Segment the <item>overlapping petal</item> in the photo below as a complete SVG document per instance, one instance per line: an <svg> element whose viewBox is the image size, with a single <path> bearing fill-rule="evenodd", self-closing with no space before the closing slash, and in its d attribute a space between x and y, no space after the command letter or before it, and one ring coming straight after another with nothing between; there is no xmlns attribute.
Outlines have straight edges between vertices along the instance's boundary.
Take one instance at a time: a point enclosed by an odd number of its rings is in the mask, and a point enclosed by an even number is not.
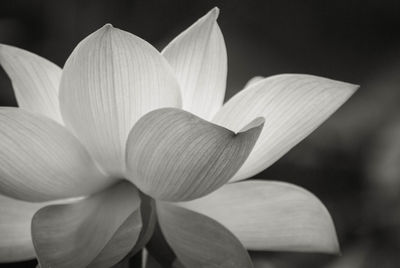
<svg viewBox="0 0 400 268"><path fill-rule="evenodd" d="M23 261L24 260L33 259L35 256L34 248L32 243L31 234L31 221L33 216L39 209L48 205L72 203L82 199L83 198L73 198L56 200L49 202L33 203L19 200L2 195L0 195L0 243L0 263L7 262Z"/></svg>
<svg viewBox="0 0 400 268"><path fill-rule="evenodd" d="M178 203L183 207L208 216L222 224L236 235L246 248L254 250L276 250L291 251L337 253L339 249L335 229L331 217L322 203L313 195L304 189L287 183L266 181L245 181L228 184L207 196L190 202Z"/></svg>
<svg viewBox="0 0 400 268"><path fill-rule="evenodd" d="M31 203L14 199L1 195L0 196L0 263L5 262L12 262L26 260L34 258L35 254L32 243L30 230L31 220L35 212L45 205L41 203Z"/></svg>
<svg viewBox="0 0 400 268"><path fill-rule="evenodd" d="M223 226L214 220L198 213L168 203L158 202L157 207L158 215L160 226L167 241L174 251L178 258L180 263L185 267L191 267L195 268L206 267L247 268L252 266L250 258L246 250L237 238L228 230Z"/></svg>
<svg viewBox="0 0 400 268"><path fill-rule="evenodd" d="M257 82L241 91L226 103L213 119L214 122L236 132L257 116L264 116L267 126L263 130L252 152L238 173L233 177L232 181L248 178L260 172L272 164L313 131L344 103L355 91L359 86L310 75L287 74L269 77Z"/></svg>
<svg viewBox="0 0 400 268"><path fill-rule="evenodd" d="M169 43L162 53L171 65L180 84L182 92L183 108L184 109L206 120L210 120L223 104L225 92L227 72L227 55L224 40L220 29L216 21L219 13L218 8L214 8L207 14L195 23Z"/></svg>
<svg viewBox="0 0 400 268"><path fill-rule="evenodd" d="M0 192L9 196L28 201L42 201L86 195L101 190L113 182L99 170L88 153L75 137L62 126L50 119L40 115L30 113L18 108L10 108L2 107L0 111Z"/></svg>
<svg viewBox="0 0 400 268"><path fill-rule="evenodd" d="M257 118L237 134L227 129L204 120L188 112L174 108L163 108L149 113L142 117L135 125L129 135L127 146L127 170L128 178L144 192L155 199L171 201L180 201L194 199L209 193L220 187L228 181L244 162L254 145L261 131L264 122L263 118Z"/></svg>
<svg viewBox="0 0 400 268"><path fill-rule="evenodd" d="M11 46L0 44L0 63L10 78L12 83L16 98L20 107L32 112L38 113L46 116L61 123L62 121L59 109L58 91L61 75L61 68L49 61L39 56L25 50Z"/></svg>
<svg viewBox="0 0 400 268"><path fill-rule="evenodd" d="M73 204L48 206L43 208L36 213L32 221L32 238L41 268L52 267L110 267L124 258L134 246L139 236L142 225L140 210L140 200L137 189L128 182L121 182L113 187Z"/></svg>
<svg viewBox="0 0 400 268"><path fill-rule="evenodd" d="M172 69L158 51L145 41L127 32L114 28L110 25L106 25L83 40L75 49L65 64L60 86L60 105L63 118L66 123L87 147L91 153L107 172L114 176L122 176L125 162L125 145L128 134L135 122L144 114L154 109L162 107L181 107L181 101L179 85L174 76Z"/></svg>

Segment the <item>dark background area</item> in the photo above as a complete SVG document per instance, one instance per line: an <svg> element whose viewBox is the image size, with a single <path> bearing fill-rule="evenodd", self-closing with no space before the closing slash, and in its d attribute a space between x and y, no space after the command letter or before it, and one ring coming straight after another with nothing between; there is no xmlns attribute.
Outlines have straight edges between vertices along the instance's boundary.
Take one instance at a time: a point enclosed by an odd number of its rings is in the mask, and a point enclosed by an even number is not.
<svg viewBox="0 0 400 268"><path fill-rule="evenodd" d="M260 174L256 178L287 181L305 187L321 199L331 213L336 225L342 252L340 256L317 254L285 253L252 253L256 267L325 267L329 268L346 267L400 267L400 196L400 88L400 3L396 1L355 1L347 0L325 1L270 1L266 0L240 1L235 0L215 1L152 0L148 1L118 0L109 1L47 0L38 1L18 0L2 0L0 4L0 42L20 47L38 54L62 66L75 45L87 35L109 22L115 26L138 35L161 49L175 36L216 5L222 10L218 21L224 35L228 53L228 70L227 99L240 90L249 78L257 75L268 76L281 73L307 73L362 85L360 89L353 98L315 132L269 169ZM17 106L11 85L3 70L0 70L0 106ZM12 265L8 264L0 267L34 267L34 261Z"/></svg>

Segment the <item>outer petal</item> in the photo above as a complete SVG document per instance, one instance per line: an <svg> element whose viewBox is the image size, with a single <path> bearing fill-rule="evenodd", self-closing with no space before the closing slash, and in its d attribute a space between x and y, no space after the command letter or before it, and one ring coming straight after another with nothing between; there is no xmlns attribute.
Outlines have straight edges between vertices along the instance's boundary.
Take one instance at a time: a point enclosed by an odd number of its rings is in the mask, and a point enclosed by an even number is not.
<svg viewBox="0 0 400 268"><path fill-rule="evenodd" d="M328 211L316 197L304 189L290 184L279 182L253 181L246 181L226 185L208 196L190 202L178 203L182 206L215 219L233 232L248 249L257 250L275 250L337 253L339 248L333 223Z"/></svg>
<svg viewBox="0 0 400 268"><path fill-rule="evenodd" d="M106 171L115 176L122 176L124 168L124 159L126 139L130 130L138 118L149 111L162 107L180 107L181 101L179 86L169 65L156 49L142 39L124 31L114 28L110 25L106 25L83 40L75 49L65 64L60 87L60 104L63 117L68 127L72 129Z"/></svg>
<svg viewBox="0 0 400 268"><path fill-rule="evenodd" d="M38 211L32 221L32 236L38 259L42 268L51 267L110 267L124 258L134 246L139 235L142 225L140 213L140 199L136 188L128 182L124 182L74 204L48 206Z"/></svg>
<svg viewBox="0 0 400 268"><path fill-rule="evenodd" d="M0 263L5 262L12 262L33 259L35 255L31 238L30 228L31 220L35 212L41 208L45 204L37 203L31 203L13 199L11 198L0 195Z"/></svg>
<svg viewBox="0 0 400 268"><path fill-rule="evenodd" d="M268 126L262 132L251 154L237 174L233 177L232 181L248 178L260 172L272 164L313 131L344 103L355 91L359 86L310 75L286 74L269 77L250 86L240 92L227 102L214 118L214 122L234 131L238 130L258 116L263 116Z"/></svg>
<svg viewBox="0 0 400 268"><path fill-rule="evenodd" d="M31 201L42 201L86 195L97 191L109 185L112 181L104 176L98 169L88 153L75 137L59 124L43 116L32 114L17 108L8 108L2 107L0 113L0 193L20 199Z"/></svg>
<svg viewBox="0 0 400 268"><path fill-rule="evenodd" d="M171 201L182 201L197 198L213 191L226 183L244 162L254 145L262 128L264 122L262 118L256 119L240 133L236 134L227 129L220 127L182 110L173 108L164 108L149 113L142 117L134 127L129 135L127 146L127 168L128 178L144 192L156 199Z"/></svg>
<svg viewBox="0 0 400 268"><path fill-rule="evenodd" d="M164 49L162 53L174 69L177 78L181 85L183 102L183 109L187 110L196 115L208 120L219 110L223 103L225 92L227 72L227 56L226 49L223 37L219 27L216 22L219 12L218 8L214 8L207 14L178 36Z"/></svg>
<svg viewBox="0 0 400 268"><path fill-rule="evenodd" d="M169 204L161 202L157 204L158 217L162 231L167 241L184 267L196 268L201 267L241 268L252 267L251 261L249 255L240 242L234 235L219 223L205 216L192 211Z"/></svg>
<svg viewBox="0 0 400 268"><path fill-rule="evenodd" d="M11 46L0 44L0 63L10 78L13 86L16 98L20 107L32 112L41 114L51 118L61 123L62 121L59 109L58 92L58 88L61 76L61 68L49 61L39 56L24 50Z"/></svg>

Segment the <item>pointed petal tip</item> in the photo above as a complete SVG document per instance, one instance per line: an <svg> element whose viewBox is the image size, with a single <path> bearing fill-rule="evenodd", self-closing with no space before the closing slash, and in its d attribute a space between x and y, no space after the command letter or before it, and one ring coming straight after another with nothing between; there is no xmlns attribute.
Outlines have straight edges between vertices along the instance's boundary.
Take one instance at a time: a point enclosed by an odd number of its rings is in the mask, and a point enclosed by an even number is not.
<svg viewBox="0 0 400 268"><path fill-rule="evenodd" d="M303 74L299 73L300 74L294 73L286 73L284 74L275 75L275 77L279 77L283 76L292 77L296 76L300 77L309 78L315 78L323 80L328 81L337 85L344 89L351 90L352 94L353 93L361 86L356 84L333 79L321 76L307 74Z"/></svg>
<svg viewBox="0 0 400 268"><path fill-rule="evenodd" d="M271 76L256 82L258 78L243 90L226 102L223 106L214 116L212 121L234 131L240 130L244 124L251 121L257 116L264 116L270 129L275 131L263 131L253 151L242 167L232 180L233 181L251 177L267 168L312 132L327 119L354 94L358 87L357 85L312 75L287 73Z"/></svg>
<svg viewBox="0 0 400 268"><path fill-rule="evenodd" d="M214 18L216 20L218 18L220 11L221 10L217 7L215 7L211 9L208 14Z"/></svg>
<svg viewBox="0 0 400 268"><path fill-rule="evenodd" d="M119 29L114 27L111 23L107 23L102 27L100 28L95 32L105 34L109 34L116 30L120 30Z"/></svg>
<svg viewBox="0 0 400 268"><path fill-rule="evenodd" d="M264 123L262 117L252 121L246 130L236 134L228 129L211 123L193 114L177 108L162 108L146 114L134 125L128 137L126 153L127 177L142 191L155 199L174 202L195 199L205 195L223 186L241 166L251 151L261 131L260 123Z"/></svg>
<svg viewBox="0 0 400 268"><path fill-rule="evenodd" d="M265 118L263 117L258 117L256 118L241 129L240 132L245 132L251 129L255 128L260 127L262 128L265 123Z"/></svg>
<svg viewBox="0 0 400 268"><path fill-rule="evenodd" d="M101 28L105 31L115 30L113 29L115 29L113 25L111 23L107 23Z"/></svg>
<svg viewBox="0 0 400 268"><path fill-rule="evenodd" d="M347 83L352 89L354 94L360 87L360 85L356 84Z"/></svg>
<svg viewBox="0 0 400 268"><path fill-rule="evenodd" d="M227 57L225 44L222 33L217 23L217 19L219 14L219 7L214 7L184 31L176 37L162 50L162 54L170 64L181 86L181 90L184 109L205 119L210 120L215 113L219 110L223 103L226 88L227 66Z"/></svg>
<svg viewBox="0 0 400 268"><path fill-rule="evenodd" d="M330 80L333 82L334 82L341 86L344 90L347 90L351 92L350 96L356 92L360 87L360 85L347 82L337 80L329 79Z"/></svg>

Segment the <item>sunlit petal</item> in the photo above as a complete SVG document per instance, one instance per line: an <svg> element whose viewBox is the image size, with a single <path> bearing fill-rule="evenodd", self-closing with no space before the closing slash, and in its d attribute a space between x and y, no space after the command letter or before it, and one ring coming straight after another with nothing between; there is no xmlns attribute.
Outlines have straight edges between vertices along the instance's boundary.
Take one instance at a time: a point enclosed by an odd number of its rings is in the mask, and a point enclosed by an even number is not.
<svg viewBox="0 0 400 268"><path fill-rule="evenodd" d="M227 72L227 55L224 40L220 29L216 21L219 12L218 8L214 8L210 12L200 19L169 43L162 53L174 69L177 78L181 86L183 104L183 108L198 116L208 120L219 110L223 103L225 92Z"/></svg>
<svg viewBox="0 0 400 268"><path fill-rule="evenodd" d="M158 51L145 41L136 36L121 30L114 28L110 25L106 25L83 40L75 49L67 61L64 68L60 88L60 103L62 115L66 123L87 147L96 160L103 166L106 171L115 176L122 176L124 165L125 144L129 131L137 120L144 114L154 109L162 107L180 107L181 103L180 90L171 68Z"/></svg>
<svg viewBox="0 0 400 268"><path fill-rule="evenodd" d="M128 178L144 192L154 198L169 201L180 201L194 199L209 193L226 183L244 162L254 145L262 128L264 122L262 118L258 118L240 132L236 134L229 130L204 120L188 112L174 108L164 108L149 113L142 117L134 127L129 135L127 146L127 168Z"/></svg>
<svg viewBox="0 0 400 268"><path fill-rule="evenodd" d="M192 211L169 204L160 202L157 205L158 216L161 228L167 241L174 251L181 263L186 267L212 267L241 268L252 267L251 261L249 255L240 242L234 235L223 226L214 220L205 216Z"/></svg>
<svg viewBox="0 0 400 268"><path fill-rule="evenodd" d="M23 108L29 111L41 114L51 118L61 123L62 121L59 109L58 93L58 89L61 76L61 68L49 61L39 56L22 49L11 46L0 44L0 63L10 78L12 83L15 94L19 107Z"/></svg>
<svg viewBox="0 0 400 268"><path fill-rule="evenodd" d="M73 135L68 132L65 128L54 121L41 115L33 114L18 108L11 108L1 107L0 113L0 193L26 201L42 201L86 195L100 190L109 185L112 181L101 173L86 150Z"/></svg>
<svg viewBox="0 0 400 268"><path fill-rule="evenodd" d="M245 181L228 184L207 196L196 200L179 204L184 207L211 217L221 223L236 235L246 248L254 250L272 250L337 253L339 249L335 229L329 213L319 199L304 189L287 183L266 181Z"/></svg>
<svg viewBox="0 0 400 268"><path fill-rule="evenodd" d="M230 99L216 115L212 121L236 132L256 117L261 116L265 118L266 124L252 152L242 167L232 180L238 180L250 177L260 172L272 164L313 131L344 103L355 91L359 86L310 75L286 74L269 77L246 88Z"/></svg>
<svg viewBox="0 0 400 268"><path fill-rule="evenodd" d="M140 199L136 188L128 182L123 182L104 191L73 204L48 206L41 209L35 214L32 223L32 238L41 267L109 267L117 263L125 257L134 246L139 235L142 225L140 210Z"/></svg>

